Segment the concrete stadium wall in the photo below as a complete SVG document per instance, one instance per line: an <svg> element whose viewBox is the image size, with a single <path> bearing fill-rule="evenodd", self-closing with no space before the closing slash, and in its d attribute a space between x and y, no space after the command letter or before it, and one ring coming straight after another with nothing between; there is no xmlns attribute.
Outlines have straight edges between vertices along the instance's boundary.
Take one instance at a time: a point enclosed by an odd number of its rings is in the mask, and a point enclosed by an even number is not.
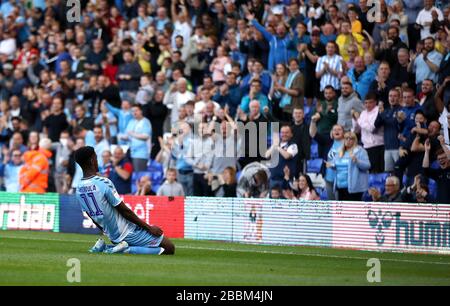
<svg viewBox="0 0 450 306"><path fill-rule="evenodd" d="M450 254L450 205L438 204L339 202L230 198L131 196L123 196L125 203L141 218L149 224L155 224L163 228L167 237L206 240L215 240L259 244L315 246L377 251L435 253ZM82 213L73 195L0 193L0 230L40 230L62 232L99 234L98 230L87 215Z"/></svg>

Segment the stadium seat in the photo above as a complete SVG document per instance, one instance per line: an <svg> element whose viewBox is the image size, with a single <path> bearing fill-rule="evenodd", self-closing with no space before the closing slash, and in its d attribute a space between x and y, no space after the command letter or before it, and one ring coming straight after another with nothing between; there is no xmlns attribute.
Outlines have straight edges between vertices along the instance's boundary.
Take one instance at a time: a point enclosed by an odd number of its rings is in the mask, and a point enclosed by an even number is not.
<svg viewBox="0 0 450 306"><path fill-rule="evenodd" d="M320 173L323 162L323 159L318 158L316 159L312 159L307 161L307 173Z"/></svg>
<svg viewBox="0 0 450 306"><path fill-rule="evenodd" d="M314 140L312 140L311 145L311 159L315 159L319 158L318 149L318 143Z"/></svg>
<svg viewBox="0 0 450 306"><path fill-rule="evenodd" d="M437 193L437 186L436 182L432 179L429 179L429 186L428 184L430 195L434 198L432 199L436 199Z"/></svg>

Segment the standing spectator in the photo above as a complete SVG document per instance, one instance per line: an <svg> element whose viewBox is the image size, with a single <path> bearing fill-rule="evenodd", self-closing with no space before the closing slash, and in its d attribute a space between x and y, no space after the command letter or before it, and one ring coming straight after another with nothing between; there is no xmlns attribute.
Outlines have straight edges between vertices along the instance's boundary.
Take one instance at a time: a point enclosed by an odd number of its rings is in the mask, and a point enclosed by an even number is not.
<svg viewBox="0 0 450 306"><path fill-rule="evenodd" d="M226 83L220 86L218 90L212 99L218 103L219 103L222 108L228 108L229 113L231 117L234 117L237 109L240 104L242 97L242 95L240 87L237 83L237 78L236 74L232 72L228 72L226 79Z"/></svg>
<svg viewBox="0 0 450 306"><path fill-rule="evenodd" d="M288 75L287 67L282 64L277 64L275 72L272 76L272 85L268 96L271 101L272 105L273 115L277 118L282 118L282 110L280 106L280 102L283 95L279 88L283 86L286 82Z"/></svg>
<svg viewBox="0 0 450 306"><path fill-rule="evenodd" d="M390 89L394 88L395 81L390 76L390 72L391 70L388 62L381 62L378 67L377 74L375 80L373 80L371 85L369 91L375 93L378 101L381 101L387 105L388 103L388 97Z"/></svg>
<svg viewBox="0 0 450 306"><path fill-rule="evenodd" d="M176 162L177 176L179 181L182 185L186 196L191 196L194 194L193 187L193 175L192 160L188 156L192 146L192 133L190 125L184 122L180 122L178 126L179 129L173 134L175 138L172 150L172 157Z"/></svg>
<svg viewBox="0 0 450 306"><path fill-rule="evenodd" d="M154 100L153 98L152 102L142 107L145 116L151 123L152 137L151 141L152 145L151 155L151 159L154 159L161 148L159 144L158 137L163 137L163 126L169 112L167 106L163 104L164 92L159 88L155 93Z"/></svg>
<svg viewBox="0 0 450 306"><path fill-rule="evenodd" d="M281 63L286 65L288 62L288 50L292 44L292 40L289 35L287 26L282 22L278 23L276 27L276 35L269 32L256 20L254 14L247 14L246 17L258 31L262 33L264 37L269 43L270 47L268 67L269 71L274 71L276 64Z"/></svg>
<svg viewBox="0 0 450 306"><path fill-rule="evenodd" d="M295 108L303 108L304 104L304 77L302 73L299 69L298 61L294 58L289 59L289 73L287 78L286 83L281 86L276 83L274 83L275 90L277 90L283 94L279 105L282 110L282 118L278 118L284 121L289 120L292 115L292 110Z"/></svg>
<svg viewBox="0 0 450 306"><path fill-rule="evenodd" d="M326 53L325 47L320 41L320 30L314 29L311 34L311 42L306 45L300 45L300 57L305 59L305 96L307 100L307 105L312 105L313 99L315 98L319 98L320 92L320 80L317 78L315 73L316 69L316 65L320 57L324 56Z"/></svg>
<svg viewBox="0 0 450 306"><path fill-rule="evenodd" d="M225 69L226 65L231 63L231 61L227 53L227 51L224 47L220 46L217 49L217 57L213 59L213 61L210 66L210 71L212 75L213 80L216 85L222 85L225 81L225 74L226 76Z"/></svg>
<svg viewBox="0 0 450 306"><path fill-rule="evenodd" d="M149 120L143 116L142 107L136 103L132 108L133 118L128 124L126 130L127 138L129 142L130 150L130 154L133 165L133 169L136 171L145 171L147 167L148 160L150 156L150 145L151 137L152 133L151 124Z"/></svg>
<svg viewBox="0 0 450 306"><path fill-rule="evenodd" d="M101 157L102 159L102 166L99 166L99 172L101 176L108 178L110 177L110 174L113 168L112 158L112 154L111 151L107 150L104 150Z"/></svg>
<svg viewBox="0 0 450 306"><path fill-rule="evenodd" d="M242 139L243 137L243 142L239 152L241 158L239 162L242 168L253 162L258 162L264 159L265 151L261 153L261 141L265 142L269 125L268 119L261 114L261 106L257 99L250 102L249 110L250 109L249 116L240 109L238 109L238 117L237 121L250 128L251 130L245 129L243 134L237 135ZM255 134L250 133L253 130Z"/></svg>
<svg viewBox="0 0 450 306"><path fill-rule="evenodd" d="M358 49L358 53L361 57L363 55L362 52L361 44L363 40L363 36L356 32L352 32L351 24L350 21L343 20L341 23L340 32L336 40L336 43L339 47L339 54L341 55L345 62L348 62L349 60L348 48L352 45L356 45Z"/></svg>
<svg viewBox="0 0 450 306"><path fill-rule="evenodd" d="M390 77L392 80L394 86L398 87L407 88L405 87L414 88L415 86L415 74L408 70L410 59L408 49L402 48L398 50L397 59L397 64L393 67L392 72Z"/></svg>
<svg viewBox="0 0 450 306"><path fill-rule="evenodd" d="M208 125L203 122L198 125L198 133L193 139L191 150L188 154L188 158L192 161L193 175L193 188L194 196L206 196L210 195L210 192L206 176L212 165L213 153L212 147L213 143L208 130Z"/></svg>
<svg viewBox="0 0 450 306"><path fill-rule="evenodd" d="M315 140L318 144L318 153L319 157L325 160L327 157L328 152L333 142L331 132L334 126L337 122L338 115L337 114L338 103L335 90L332 86L327 86L324 91L324 99L317 102L316 108L312 110L312 114L309 132L309 136Z"/></svg>
<svg viewBox="0 0 450 306"><path fill-rule="evenodd" d="M43 123L44 131L48 136L53 143L59 141L61 132L65 130L69 127L68 124L66 115L63 111L64 106L63 101L60 97L56 97L52 99L51 114L44 119Z"/></svg>
<svg viewBox="0 0 450 306"><path fill-rule="evenodd" d="M302 172L305 172L306 166L306 160L310 159L311 151L311 139L309 135L309 126L305 119L305 114L303 108L295 108L293 112L291 128L293 134L292 137L292 142L296 144L298 150L296 167L294 171L291 171L292 175L296 175Z"/></svg>
<svg viewBox="0 0 450 306"><path fill-rule="evenodd" d="M134 98L136 92L139 88L139 83L143 72L138 62L134 60L134 52L131 50L126 50L123 54L124 63L120 65L117 74L117 78L122 99Z"/></svg>
<svg viewBox="0 0 450 306"><path fill-rule="evenodd" d="M144 196L155 196L156 194L152 189L152 183L150 177L146 175L145 175L136 181L137 189L135 193L135 195Z"/></svg>
<svg viewBox="0 0 450 306"><path fill-rule="evenodd" d="M379 113L379 109L377 105L376 95L373 93L369 93L365 100L365 110L363 110L359 116L356 112L354 116L354 129L357 131L361 131L361 140L364 148L368 154L371 166L370 173L381 173L385 170L384 163L384 132L383 128L377 128L375 123Z"/></svg>
<svg viewBox="0 0 450 306"><path fill-rule="evenodd" d="M49 159L52 155L51 150L51 139L45 138L40 141L38 150L32 150L25 153L23 157L24 164L19 173L20 192L28 192L45 193L48 187L49 165Z"/></svg>
<svg viewBox="0 0 450 306"><path fill-rule="evenodd" d="M352 127L352 117L361 113L364 107L357 95L357 93L353 91L352 83L348 82L342 82L342 94L338 101L338 110L337 108L338 115L338 119L337 123L343 127L345 131L349 131Z"/></svg>
<svg viewBox="0 0 450 306"><path fill-rule="evenodd" d="M182 196L186 195L184 193L183 186L179 183L176 180L177 171L175 169L171 168L169 169L168 169L165 182L161 185L157 192L158 197L159 196L169 196L173 197L178 196Z"/></svg>
<svg viewBox="0 0 450 306"><path fill-rule="evenodd" d="M70 190L66 180L66 177L68 169L71 150L73 146L73 142L70 138L70 134L66 129L60 133L59 141L53 143L52 147L56 152L55 156L54 171L54 180L57 193L66 193Z"/></svg>
<svg viewBox="0 0 450 306"><path fill-rule="evenodd" d="M240 108L243 112L249 114L250 110L250 105L252 101L258 101L260 105L260 111L262 115L266 107L270 109L270 105L269 101L267 97L264 93L261 92L262 86L262 84L260 80L254 79L251 83L250 91L248 95L244 96L241 101Z"/></svg>
<svg viewBox="0 0 450 306"><path fill-rule="evenodd" d="M416 74L417 91L419 91L421 84L425 79L429 79L433 81L433 82L437 82L437 72L439 71L439 67L443 57L442 54L435 50L435 41L432 37L428 37L424 39L424 47L421 53L418 56L417 54L412 57L412 66Z"/></svg>
<svg viewBox="0 0 450 306"><path fill-rule="evenodd" d="M434 6L434 0L424 0L424 7L419 13L417 16L416 23L417 24L419 25L421 29L420 33L421 39L425 39L433 35L430 33L430 29L432 24L433 18L433 14L437 14L437 18L439 21L443 21L444 19L442 11L438 8Z"/></svg>
<svg viewBox="0 0 450 306"><path fill-rule="evenodd" d="M401 41L400 36L400 30L398 27L390 26L387 33L387 40L382 42L379 49L375 54L375 58L380 61L386 61L389 63L390 67L394 67L398 62L397 54L399 50L403 48L408 49L408 47L405 43Z"/></svg>
<svg viewBox="0 0 450 306"><path fill-rule="evenodd" d="M114 149L112 162L113 166L109 174L109 178L116 188L118 193L122 195L129 194L131 193L131 177L134 169L132 164L125 155L123 150L119 145Z"/></svg>
<svg viewBox="0 0 450 306"><path fill-rule="evenodd" d="M424 172L426 176L436 181L437 187L437 195L436 202L442 204L450 204L450 191L448 187L450 182L450 151L444 142L442 136L440 141L442 148L436 152L438 163L439 161L439 169L434 169L430 168L430 157L431 145L429 139L425 143L425 152L423 161L422 166L424 168Z"/></svg>
<svg viewBox="0 0 450 306"><path fill-rule="evenodd" d="M102 126L100 125L96 125L93 130L95 141L94 149L97 155L98 159L98 164L100 167L103 166L103 160L102 158L103 152L109 150L109 142L104 138Z"/></svg>
<svg viewBox="0 0 450 306"><path fill-rule="evenodd" d="M432 80L426 79L422 82L421 89L421 91L418 96L419 98L419 104L425 116L429 122L439 120L440 115L438 111L435 106L434 97L434 91L433 93L434 84Z"/></svg>
<svg viewBox="0 0 450 306"><path fill-rule="evenodd" d="M368 171L371 166L367 153L364 148L358 146L357 142L358 140L356 134L352 132L347 132L344 137L344 144L334 159L327 163L327 167L330 167L336 169L336 176L334 184L338 194L338 201L361 201L362 196L364 191L368 190Z"/></svg>
<svg viewBox="0 0 450 306"><path fill-rule="evenodd" d="M366 96L369 91L370 87L376 76L374 70L366 68L363 57L358 56L355 58L354 67L347 74L351 81L356 92L358 93L361 100L364 100Z"/></svg>
<svg viewBox="0 0 450 306"><path fill-rule="evenodd" d="M174 125L178 120L178 113L180 108L189 101L195 100L195 94L187 89L187 80L184 78L180 78L176 83L172 83L169 90L165 95L164 99L164 103L171 111L171 124Z"/></svg>
<svg viewBox="0 0 450 306"><path fill-rule="evenodd" d="M20 189L19 178L19 174L23 165L21 160L22 154L18 149L12 151L11 156L12 156L11 161L8 153L4 158L3 162L4 166L3 171L3 178L6 192L12 192L17 193Z"/></svg>
<svg viewBox="0 0 450 306"><path fill-rule="evenodd" d="M385 172L393 172L395 163L399 160L399 148L400 144L399 139L400 129L399 124L397 120L397 113L401 110L400 101L400 91L397 89L391 89L389 93L389 107L385 109L383 102L379 102L378 109L379 113L375 122L375 127L378 128L384 127L384 137L383 137L385 145L384 158Z"/></svg>
<svg viewBox="0 0 450 306"><path fill-rule="evenodd" d="M326 86L330 85L337 90L341 89L340 88L340 78L343 72L343 67L342 62L343 60L341 56L337 54L337 46L335 42L328 42L326 46L326 54L318 59L315 72L316 74L316 78L320 79L320 91L323 92Z"/></svg>
<svg viewBox="0 0 450 306"><path fill-rule="evenodd" d="M127 100L122 100L120 109L116 108L106 101L102 101L102 103L106 103L106 105L109 111L114 114L117 119L118 123L118 130L117 134L118 144L121 145L127 144L127 139L126 130L129 122L133 119L133 115L131 109L131 103ZM110 132L111 134L111 129Z"/></svg>
<svg viewBox="0 0 450 306"><path fill-rule="evenodd" d="M100 105L100 112L97 116L95 120L95 124L101 126L103 130L103 136L104 134L106 140L110 143L115 144L117 143L117 124L118 120L117 119L111 111L109 111L107 105L105 101L102 101Z"/></svg>
<svg viewBox="0 0 450 306"><path fill-rule="evenodd" d="M335 159L344 143L344 135L345 135L343 127L337 124L332 127L333 128L331 132L331 138L333 142L330 149L329 148L328 154L326 160L329 163ZM325 179L327 194L327 200L333 200L337 199L336 193L335 191L334 184L336 177L336 171L334 168L326 166Z"/></svg>
<svg viewBox="0 0 450 306"><path fill-rule="evenodd" d="M266 158L271 159L272 165L270 169L270 186L281 185L284 179L284 169L286 166L289 168L291 175L291 180L296 172L297 165L298 151L297 144L292 141L293 134L290 126L286 125L281 128L280 132L280 136L274 134L272 141L272 146L267 150L266 154Z"/></svg>

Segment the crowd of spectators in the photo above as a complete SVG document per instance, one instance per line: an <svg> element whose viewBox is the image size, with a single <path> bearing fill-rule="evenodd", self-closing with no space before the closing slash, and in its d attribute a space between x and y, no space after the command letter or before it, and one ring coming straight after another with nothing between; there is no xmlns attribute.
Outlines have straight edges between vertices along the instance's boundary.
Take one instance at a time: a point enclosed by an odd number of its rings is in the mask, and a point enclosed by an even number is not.
<svg viewBox="0 0 450 306"><path fill-rule="evenodd" d="M2 189L7 191L72 193L82 176L81 169L74 161L73 150L86 145L93 146L98 156L100 174L111 179L121 194L184 196L264 197L315 200L321 199L450 203L450 140L450 5L438 0L379 0L373 5L365 0L81 0L72 7L64 0L2 0L0 6L0 129ZM156 181L152 172L156 164L161 174ZM382 187L370 183L381 175Z"/></svg>

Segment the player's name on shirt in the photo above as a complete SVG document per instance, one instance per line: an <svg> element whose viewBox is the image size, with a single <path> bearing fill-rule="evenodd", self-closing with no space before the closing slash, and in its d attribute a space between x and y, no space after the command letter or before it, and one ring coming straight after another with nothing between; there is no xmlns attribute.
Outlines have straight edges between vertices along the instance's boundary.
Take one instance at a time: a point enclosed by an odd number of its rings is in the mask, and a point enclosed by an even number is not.
<svg viewBox="0 0 450 306"><path fill-rule="evenodd" d="M78 187L79 192L81 193L97 191L96 186L94 185L91 185L87 186L82 186Z"/></svg>

